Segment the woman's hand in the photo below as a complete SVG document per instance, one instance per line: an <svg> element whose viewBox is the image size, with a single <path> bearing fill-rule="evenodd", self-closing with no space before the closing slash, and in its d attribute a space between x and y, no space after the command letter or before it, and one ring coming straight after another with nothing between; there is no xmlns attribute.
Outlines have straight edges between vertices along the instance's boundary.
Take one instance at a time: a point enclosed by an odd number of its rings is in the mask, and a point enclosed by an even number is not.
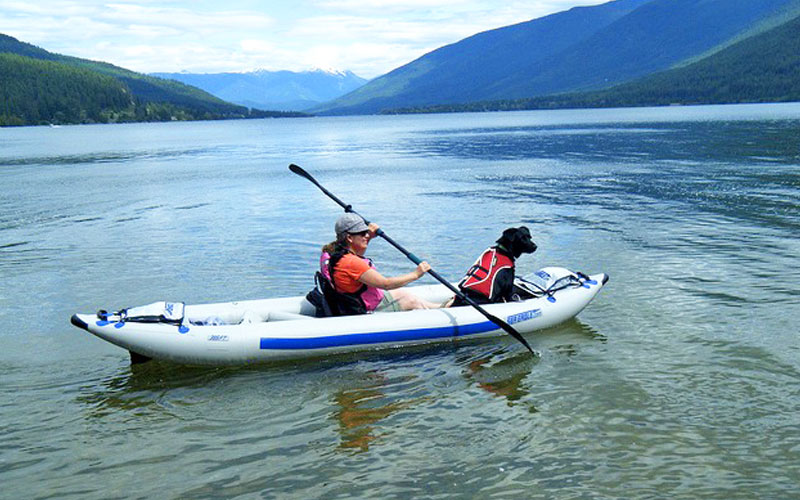
<svg viewBox="0 0 800 500"><path fill-rule="evenodd" d="M417 267L415 271L417 275L417 279L421 278L424 274L430 270L431 270L431 266L425 261L422 261Z"/></svg>
<svg viewBox="0 0 800 500"><path fill-rule="evenodd" d="M374 238L380 228L381 227L377 224L373 222L372 222L368 225L368 229L370 234L370 239Z"/></svg>

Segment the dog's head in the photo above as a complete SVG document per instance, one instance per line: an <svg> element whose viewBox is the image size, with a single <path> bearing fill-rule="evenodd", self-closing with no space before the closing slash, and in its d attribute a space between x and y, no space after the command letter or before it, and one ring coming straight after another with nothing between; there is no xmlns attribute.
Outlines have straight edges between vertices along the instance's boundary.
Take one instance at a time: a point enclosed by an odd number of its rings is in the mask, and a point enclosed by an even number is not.
<svg viewBox="0 0 800 500"><path fill-rule="evenodd" d="M496 242L512 253L515 259L524 253L532 253L536 251L537 246L532 240L530 232L528 228L524 226L516 228L509 228L504 231L502 235Z"/></svg>

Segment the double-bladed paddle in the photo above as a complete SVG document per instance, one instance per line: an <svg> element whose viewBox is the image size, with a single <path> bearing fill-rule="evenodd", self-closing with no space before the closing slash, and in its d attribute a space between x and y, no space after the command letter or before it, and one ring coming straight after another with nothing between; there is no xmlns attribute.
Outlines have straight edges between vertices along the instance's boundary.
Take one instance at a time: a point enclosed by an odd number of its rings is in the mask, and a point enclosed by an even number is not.
<svg viewBox="0 0 800 500"><path fill-rule="evenodd" d="M521 343L533 354L535 353L523 336L506 322L499 318L491 314L471 299L463 294L456 288L431 268L427 273L444 285L457 296L482 314L493 323L501 328ZM312 176L302 168L295 164L290 164L289 169L294 173L305 178L314 184L324 193L343 208L347 212L353 213L364 219L365 223L370 224L365 218L352 209L351 205L345 203L329 191L323 186ZM379 228L376 234L384 239L402 253L410 260L419 266L421 261L418 257L404 248L387 235L383 230Z"/></svg>

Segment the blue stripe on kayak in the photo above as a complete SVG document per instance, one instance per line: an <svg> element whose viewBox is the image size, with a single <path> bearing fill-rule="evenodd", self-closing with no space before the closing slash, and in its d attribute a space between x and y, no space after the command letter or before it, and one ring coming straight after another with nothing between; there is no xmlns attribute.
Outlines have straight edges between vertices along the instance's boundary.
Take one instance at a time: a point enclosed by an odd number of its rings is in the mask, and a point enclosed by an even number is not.
<svg viewBox="0 0 800 500"><path fill-rule="evenodd" d="M363 345L420 340L427 340L478 334L498 329L497 325L489 321L461 326L454 326L368 333L358 334L349 334L309 338L260 338L260 349L286 350L295 349L316 349L356 345Z"/></svg>

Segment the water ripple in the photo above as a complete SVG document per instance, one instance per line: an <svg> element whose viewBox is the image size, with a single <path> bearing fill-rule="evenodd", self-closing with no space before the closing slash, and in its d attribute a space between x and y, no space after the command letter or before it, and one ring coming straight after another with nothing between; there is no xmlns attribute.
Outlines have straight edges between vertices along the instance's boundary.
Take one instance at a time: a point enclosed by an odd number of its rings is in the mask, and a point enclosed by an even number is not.
<svg viewBox="0 0 800 500"><path fill-rule="evenodd" d="M791 498L800 472L797 316L799 291L800 166L797 105L779 106L355 118L88 127L10 130L0 163L0 318L3 347L0 363L0 478L5 496L41 498L527 498L710 498ZM236 368L190 368L161 363L130 366L127 353L73 328L68 321L74 311L129 306L168 297L193 303L306 293L310 289L320 245L329 241L339 208L285 168L289 160L308 166L327 187L382 224L393 237L430 258L442 274L457 279L506 226L527 224L534 233L540 250L517 261L522 273L553 264L612 275L608 286L576 320L526 337L543 356L533 359L512 337ZM387 275L406 273L412 264L378 239L369 251Z"/></svg>

